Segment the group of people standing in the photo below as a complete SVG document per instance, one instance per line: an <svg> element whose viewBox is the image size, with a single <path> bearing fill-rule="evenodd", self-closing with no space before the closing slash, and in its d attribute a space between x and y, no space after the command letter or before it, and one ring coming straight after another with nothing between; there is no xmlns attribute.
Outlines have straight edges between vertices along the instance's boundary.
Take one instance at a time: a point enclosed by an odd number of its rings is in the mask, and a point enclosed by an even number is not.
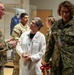
<svg viewBox="0 0 74 75"><path fill-rule="evenodd" d="M45 65L49 64L51 66L50 71L50 75L74 75L74 28L73 30L74 26L74 16L73 18L74 12L74 5L69 1L64 1L60 3L58 7L58 15L61 16L61 19L57 20L52 16L48 16L46 19L46 25L48 28L46 35L45 37L44 34L40 32L40 30L43 26L44 25L41 19L42 18L37 17L33 18L31 22L29 27L28 28L27 21L28 23L28 18L29 18L27 13L22 13L20 16L20 21L14 28L12 34L12 38L16 41L12 41L17 43L14 44L17 44L15 49L14 50L14 55L13 62L14 64L13 75L42 75L42 73L41 68L40 70L41 65ZM1 10L1 7L3 7L3 3L2 5L0 2L0 18L2 14L1 13L4 12L2 8ZM0 75L3 75L3 71L2 71L3 69L1 68L3 65L4 64L0 65ZM7 51L3 51L2 53L6 52ZM0 37L1 39L1 35ZM1 47L1 43L0 45ZM1 56L1 52L0 55ZM1 64L1 60L0 61ZM43 62L41 61L43 60ZM43 56L43 59L42 58ZM0 58L1 59L1 57Z"/></svg>

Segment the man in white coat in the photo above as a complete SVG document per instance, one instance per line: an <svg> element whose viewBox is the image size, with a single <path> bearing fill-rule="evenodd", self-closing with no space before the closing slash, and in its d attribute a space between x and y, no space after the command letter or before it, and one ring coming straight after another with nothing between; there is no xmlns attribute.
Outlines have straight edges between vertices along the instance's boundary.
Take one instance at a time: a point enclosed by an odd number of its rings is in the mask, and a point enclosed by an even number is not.
<svg viewBox="0 0 74 75"><path fill-rule="evenodd" d="M21 36L18 43L16 47L17 52L19 55L21 59L20 60L20 75L41 75L42 73L40 69L42 56L43 56L45 52L46 46L45 36L39 31L43 25L42 20L38 17L34 17L36 18L32 19L32 21L30 25L30 27L31 31L24 32Z"/></svg>

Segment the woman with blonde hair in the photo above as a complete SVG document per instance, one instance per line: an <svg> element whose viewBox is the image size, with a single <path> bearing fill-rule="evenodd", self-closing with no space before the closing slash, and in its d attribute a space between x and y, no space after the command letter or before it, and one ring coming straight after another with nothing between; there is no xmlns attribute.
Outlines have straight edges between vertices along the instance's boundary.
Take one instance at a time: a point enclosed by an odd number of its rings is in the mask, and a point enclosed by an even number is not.
<svg viewBox="0 0 74 75"><path fill-rule="evenodd" d="M53 24L55 21L55 17L51 16L48 16L46 19L46 23L45 21L46 25L47 29L48 28L46 35L46 51L44 57L43 55L42 66L41 65L42 69L44 65L45 66L45 65L50 63L51 59L46 63L44 60L44 58L47 54L48 56L49 46L49 42L51 33L51 29ZM48 70L47 72L46 68L44 68L43 71L43 75L48 75ZM47 60L49 59L48 57ZM48 67L48 66L47 65L47 67Z"/></svg>
<svg viewBox="0 0 74 75"><path fill-rule="evenodd" d="M52 25L55 21L55 17L51 16L48 16L46 19L46 24L47 28L51 28Z"/></svg>
<svg viewBox="0 0 74 75"><path fill-rule="evenodd" d="M51 29L53 24L55 21L55 17L51 16L48 16L46 19L46 26L48 29L46 35L46 43L47 45L46 50L50 48L48 48L49 46L48 45L51 33Z"/></svg>

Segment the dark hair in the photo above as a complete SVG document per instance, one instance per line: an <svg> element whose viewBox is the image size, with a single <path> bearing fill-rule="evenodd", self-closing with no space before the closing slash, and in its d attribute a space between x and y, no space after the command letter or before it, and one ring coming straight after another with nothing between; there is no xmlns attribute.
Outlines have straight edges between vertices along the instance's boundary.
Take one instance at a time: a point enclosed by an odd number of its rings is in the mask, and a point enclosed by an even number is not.
<svg viewBox="0 0 74 75"><path fill-rule="evenodd" d="M66 7L68 9L72 16L73 16L74 12L74 6L71 2L67 1L63 1L65 2L60 3L58 9L58 13L60 16L61 7Z"/></svg>
<svg viewBox="0 0 74 75"><path fill-rule="evenodd" d="M28 17L28 14L26 13L22 13L20 16L20 18L23 18L26 14Z"/></svg>

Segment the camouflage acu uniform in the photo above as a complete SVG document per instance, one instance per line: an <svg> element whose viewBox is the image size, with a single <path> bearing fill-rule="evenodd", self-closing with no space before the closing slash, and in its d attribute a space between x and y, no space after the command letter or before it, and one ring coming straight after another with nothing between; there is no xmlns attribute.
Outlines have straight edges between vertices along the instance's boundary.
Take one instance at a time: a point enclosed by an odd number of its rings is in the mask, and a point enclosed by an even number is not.
<svg viewBox="0 0 74 75"><path fill-rule="evenodd" d="M49 42L51 34L51 29L48 29L46 35L46 49L48 52L49 48ZM47 59L49 59L48 57ZM48 61L48 63L49 63L49 62Z"/></svg>
<svg viewBox="0 0 74 75"><path fill-rule="evenodd" d="M46 51L45 56L45 61L48 62L50 61L48 60L52 57L51 73L51 75L74 75L74 18L71 19L71 20L64 25L61 18L60 20L59 20L55 22L51 30L52 30L49 43L49 47Z"/></svg>
<svg viewBox="0 0 74 75"><path fill-rule="evenodd" d="M30 30L28 26L27 25L23 26L22 23L17 24L14 28L12 33L12 37L16 40L18 40L22 33L26 31ZM12 75L19 75L19 61L20 57L17 53L15 48L14 50L14 54L13 61L14 66L13 73Z"/></svg>
<svg viewBox="0 0 74 75"><path fill-rule="evenodd" d="M2 34L1 29L0 31L0 75L4 75L4 65L7 61L7 55L6 50L8 50L12 48L13 47L4 41L5 40L3 35Z"/></svg>

